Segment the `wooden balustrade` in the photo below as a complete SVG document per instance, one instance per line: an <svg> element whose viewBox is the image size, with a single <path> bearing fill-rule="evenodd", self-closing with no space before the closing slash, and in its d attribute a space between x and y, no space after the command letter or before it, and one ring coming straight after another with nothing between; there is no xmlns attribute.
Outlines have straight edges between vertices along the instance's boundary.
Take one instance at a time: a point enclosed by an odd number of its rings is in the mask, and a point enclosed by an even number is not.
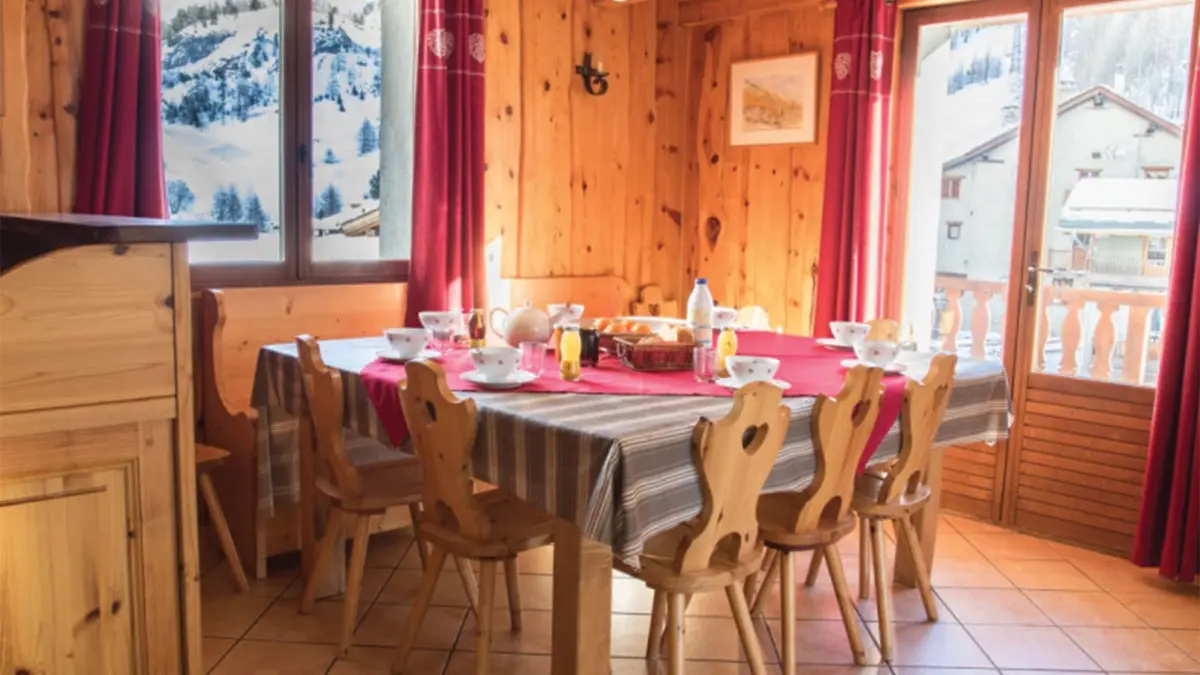
<svg viewBox="0 0 1200 675"><path fill-rule="evenodd" d="M1039 302L1036 361L1038 371L1103 380L1115 379L1114 360L1120 356L1119 380L1134 384L1144 384L1147 364L1157 353L1156 345L1151 342L1149 318L1152 310L1164 310L1166 305L1165 294L1127 292L1059 286L1044 287ZM970 357L978 359L986 358L986 342L992 320L988 302L1007 293L1007 283L938 276L935 289L944 295L945 306L938 322L940 349L957 352L959 334L965 322L971 332ZM1047 345L1051 337L1058 337L1062 355L1057 365L1047 366ZM1056 307L1065 311L1058 334L1053 336L1049 310ZM1120 327L1116 325L1117 315L1123 308L1127 310L1123 344L1118 349ZM968 295L974 300L971 317L963 317L962 301ZM1085 325L1089 306L1096 312L1095 328ZM1084 338L1090 338L1090 358L1080 349L1088 344Z"/></svg>

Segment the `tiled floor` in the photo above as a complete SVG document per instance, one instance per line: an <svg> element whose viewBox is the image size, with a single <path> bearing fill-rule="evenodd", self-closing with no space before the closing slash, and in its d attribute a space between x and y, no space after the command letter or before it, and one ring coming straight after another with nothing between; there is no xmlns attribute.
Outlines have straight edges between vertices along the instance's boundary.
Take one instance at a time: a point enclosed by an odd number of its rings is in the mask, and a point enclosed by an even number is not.
<svg viewBox="0 0 1200 675"><path fill-rule="evenodd" d="M948 515L940 525L934 583L940 604L940 622L927 624L915 590L895 588L898 646L894 664L854 668L827 575L813 589L800 588L798 598L797 658L801 675L1042 675L1072 671L1096 673L1200 673L1200 591L1194 586L1182 588L1115 558ZM294 560L275 560L270 578L255 583L250 594L236 594L221 560L209 559L202 585L205 666L215 675L372 675L388 673L393 648L420 579L419 564L407 533L390 533L372 538L354 647L347 658L334 658L341 601L321 601L311 616L297 613L300 585ZM492 671L498 674L542 675L549 672L551 613L551 551L543 550L521 559L524 630L517 635L507 632L507 614L498 612ZM408 671L412 675L464 675L473 672L473 623L455 573L444 573ZM686 645L688 672L697 675L741 675L748 673L724 596L698 596L689 609ZM619 576L614 582L612 651L614 675L648 675L648 666L642 658L652 596L640 582ZM777 602L771 602L758 628L768 663L778 673L780 628ZM880 664L874 601L856 601L871 663ZM840 544L853 591L857 587L857 536L850 536ZM497 601L504 605L503 585L498 585ZM809 561L804 555L799 580Z"/></svg>

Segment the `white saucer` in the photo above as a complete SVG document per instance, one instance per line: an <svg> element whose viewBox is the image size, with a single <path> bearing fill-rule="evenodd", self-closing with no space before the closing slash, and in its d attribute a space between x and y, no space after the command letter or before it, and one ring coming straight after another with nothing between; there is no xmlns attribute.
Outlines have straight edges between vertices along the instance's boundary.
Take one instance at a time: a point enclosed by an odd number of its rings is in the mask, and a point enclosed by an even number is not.
<svg viewBox="0 0 1200 675"><path fill-rule="evenodd" d="M516 371L504 380L496 380L487 378L479 370L472 370L461 374L461 379L485 389L504 390L514 389L529 383L537 379L537 375L531 372L520 370Z"/></svg>
<svg viewBox="0 0 1200 675"><path fill-rule="evenodd" d="M731 377L716 378L715 383L721 386L735 390L752 383L742 383ZM785 381L777 379L772 379L763 381L785 390L791 389L791 384Z"/></svg>
<svg viewBox="0 0 1200 675"><path fill-rule="evenodd" d="M816 340L817 344L833 350L844 350L851 351L854 349L853 345L848 345L840 342L832 338L820 338Z"/></svg>
<svg viewBox="0 0 1200 675"><path fill-rule="evenodd" d="M378 351L377 357L382 360L391 363L404 363L410 360L420 359L431 360L435 360L439 359L443 356L441 352L434 350L423 350L414 357L408 358L402 358L395 350L389 349Z"/></svg>
<svg viewBox="0 0 1200 675"><path fill-rule="evenodd" d="M886 374L899 374L907 371L907 364L898 362L894 362L882 368ZM847 359L841 362L842 367L849 369L859 365L864 365L870 367L880 367L872 364L854 359Z"/></svg>

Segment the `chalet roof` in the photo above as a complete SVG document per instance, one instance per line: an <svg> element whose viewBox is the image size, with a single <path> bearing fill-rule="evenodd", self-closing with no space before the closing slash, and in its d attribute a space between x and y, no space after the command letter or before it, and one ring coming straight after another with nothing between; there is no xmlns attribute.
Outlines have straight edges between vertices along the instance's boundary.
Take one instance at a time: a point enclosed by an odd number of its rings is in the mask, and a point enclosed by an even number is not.
<svg viewBox="0 0 1200 675"><path fill-rule="evenodd" d="M1156 125L1159 128L1177 137L1182 135L1181 128L1176 124L1131 101L1107 86L1100 84L1089 88L1060 103L1057 112L1059 116L1092 100L1094 96L1099 95ZM1019 125L1013 125L990 139L944 162L942 170L949 170L967 163L1017 138L1019 131Z"/></svg>
<svg viewBox="0 0 1200 675"><path fill-rule="evenodd" d="M1178 184L1177 179L1121 178L1086 178L1079 181L1064 204L1057 225L1058 229L1074 232L1145 235L1150 234L1170 234L1174 231Z"/></svg>

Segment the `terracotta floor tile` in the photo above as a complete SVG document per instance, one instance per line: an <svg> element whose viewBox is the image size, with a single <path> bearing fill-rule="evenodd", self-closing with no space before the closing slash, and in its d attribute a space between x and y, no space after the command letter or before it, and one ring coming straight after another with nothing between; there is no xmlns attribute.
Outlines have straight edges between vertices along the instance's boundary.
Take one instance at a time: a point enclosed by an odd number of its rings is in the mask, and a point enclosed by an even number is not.
<svg viewBox="0 0 1200 675"><path fill-rule="evenodd" d="M938 559L947 558L961 558L980 559L985 555L963 535L953 531L938 534L935 547Z"/></svg>
<svg viewBox="0 0 1200 675"><path fill-rule="evenodd" d="M993 565L1016 586L1024 590L1071 590L1092 591L1099 590L1095 584L1072 564L1064 560L1030 560L992 559Z"/></svg>
<svg viewBox="0 0 1200 675"><path fill-rule="evenodd" d="M891 590L893 614L893 620L897 622L924 622L928 619L922 599L917 589L892 584ZM859 613L867 620L873 620L877 617L878 609L874 587L872 587L870 600L859 600L857 592L857 581L850 590L854 595L852 601L856 603ZM938 619L953 623L953 617L945 605L935 594L935 602L938 608ZM831 594L833 605L834 616L825 618L840 618L836 604L836 598Z"/></svg>
<svg viewBox="0 0 1200 675"><path fill-rule="evenodd" d="M979 559L945 558L947 559L935 559L931 575L933 588L1013 588L1013 584L990 561Z"/></svg>
<svg viewBox="0 0 1200 675"><path fill-rule="evenodd" d="M551 611L526 610L522 612L522 630L514 633L510 628L510 618L507 609L495 609L492 614L493 618L492 652L496 653L551 654L552 628ZM469 613L455 649L474 651L476 640L476 627L474 615Z"/></svg>
<svg viewBox="0 0 1200 675"><path fill-rule="evenodd" d="M989 559L1000 558L1022 560L1062 560L1061 554L1041 539L1017 532L970 532L963 536Z"/></svg>
<svg viewBox="0 0 1200 675"><path fill-rule="evenodd" d="M655 664L639 658L613 658L611 662L611 675L667 675L668 671L667 660L660 660ZM688 675L751 675L749 664L721 661L687 660L685 666ZM804 670L799 670L797 675L877 675L874 670L859 672L855 670L814 673ZM771 675L777 675L781 672L778 664L767 664L767 672Z"/></svg>
<svg viewBox="0 0 1200 675"><path fill-rule="evenodd" d="M1101 669L1063 631L1055 627L995 626L970 626L966 628L998 668L1005 669L1043 669L1097 671Z"/></svg>
<svg viewBox="0 0 1200 675"><path fill-rule="evenodd" d="M1171 642L1198 662L1200 662L1200 631L1178 630L1160 630L1159 632Z"/></svg>
<svg viewBox="0 0 1200 675"><path fill-rule="evenodd" d="M204 637L202 640L202 668L204 673L211 671L215 665L219 662L236 642L234 639Z"/></svg>
<svg viewBox="0 0 1200 675"><path fill-rule="evenodd" d="M1053 621L1047 616L1021 591L1013 589L971 589L939 588L934 591L951 610L958 621L964 624L989 624L1012 625L1053 625Z"/></svg>
<svg viewBox="0 0 1200 675"><path fill-rule="evenodd" d="M916 666L958 668L989 668L993 665L962 626L940 622L936 623L896 623L896 642L892 666ZM876 643L879 635L879 625L872 622L867 624Z"/></svg>
<svg viewBox="0 0 1200 675"><path fill-rule="evenodd" d="M299 576L299 567L290 567L269 570L267 578L261 579L255 579L252 575L248 575L249 589L250 594L274 599L279 597ZM223 564L207 572L202 578L200 583L202 598L208 597L234 594L238 593L234 579L227 566Z"/></svg>
<svg viewBox="0 0 1200 675"><path fill-rule="evenodd" d="M611 621L611 655L615 658L619 657L628 658L643 658L645 654L650 619L649 615L637 614L614 614Z"/></svg>
<svg viewBox="0 0 1200 675"><path fill-rule="evenodd" d="M353 644L366 646L389 647L395 646L408 618L411 606L376 603L360 621L353 638ZM415 646L422 649L444 650L453 648L460 635L460 631L469 610L462 608L440 607L430 607L424 619L422 627Z"/></svg>
<svg viewBox="0 0 1200 675"><path fill-rule="evenodd" d="M327 675L392 675L391 667L395 652L395 648L373 647L352 647L348 656L338 658ZM404 675L442 675L450 655L448 651L414 649L410 654Z"/></svg>
<svg viewBox="0 0 1200 675"><path fill-rule="evenodd" d="M289 600L279 600L267 610L246 635L246 639L325 644L335 644L339 641L343 602L339 601L320 601L316 603L311 614L299 614L299 601ZM370 604L366 603L360 603L357 617L360 621Z"/></svg>
<svg viewBox="0 0 1200 675"><path fill-rule="evenodd" d="M551 668L551 658L547 655L510 654L498 653L493 650L490 654L489 661L489 673L493 675L549 675ZM452 656L448 666L445 671L445 675L475 675L475 652L466 652L456 651Z"/></svg>
<svg viewBox="0 0 1200 675"><path fill-rule="evenodd" d="M273 602L272 598L246 594L202 596L201 607L201 617L202 635L208 637L241 638L267 609Z"/></svg>
<svg viewBox="0 0 1200 675"><path fill-rule="evenodd" d="M407 529L379 533L372 536L368 546L366 561L367 567L374 567L391 569L397 567L414 542L411 531Z"/></svg>
<svg viewBox="0 0 1200 675"><path fill-rule="evenodd" d="M945 668L923 667L910 667L894 666L892 670L897 675L997 675L1001 672L992 668Z"/></svg>
<svg viewBox="0 0 1200 675"><path fill-rule="evenodd" d="M243 640L235 645L213 671L213 675L324 675L334 660L336 647L331 645L319 645Z"/></svg>
<svg viewBox="0 0 1200 675"><path fill-rule="evenodd" d="M1123 605L1104 592L1081 591L1026 591L1027 596L1059 626L1141 627L1146 624Z"/></svg>
<svg viewBox="0 0 1200 675"><path fill-rule="evenodd" d="M1156 568L1139 568L1127 560L1090 552L1086 554L1081 554L1070 560L1102 589L1109 592L1120 592L1143 593L1164 591L1179 591L1178 585L1158 575Z"/></svg>
<svg viewBox="0 0 1200 675"><path fill-rule="evenodd" d="M1200 630L1200 598L1190 595L1165 592L1156 593L1113 593L1114 597L1154 628Z"/></svg>
<svg viewBox="0 0 1200 675"><path fill-rule="evenodd" d="M853 666L854 662L844 625L840 619L835 621L831 620L803 620L797 622L795 655L797 663L845 666ZM866 626L859 622L858 627L866 654L868 664L880 664L880 654ZM782 654L781 624L776 619L768 622L772 640Z"/></svg>
<svg viewBox="0 0 1200 675"><path fill-rule="evenodd" d="M1169 673L1177 672L1200 673L1200 664L1174 645L1155 630L1149 629L1072 627L1065 629L1072 639L1077 643L1106 671Z"/></svg>
<svg viewBox="0 0 1200 675"><path fill-rule="evenodd" d="M392 575L392 570L385 568L369 568L364 568L362 588L360 592L360 602L374 602ZM303 594L304 583L302 578L297 577L280 596L282 599L299 600ZM343 594L319 599L323 602L330 601L341 602Z"/></svg>
<svg viewBox="0 0 1200 675"><path fill-rule="evenodd" d="M795 593L796 619L840 619L841 615L832 584L818 584L810 588L803 585L803 579L798 579ZM779 584L778 580L770 586L763 607L763 616L770 619L778 619L781 615L781 602ZM730 616L727 599L722 593L710 600L721 612L720 616ZM857 598L857 584L852 581L851 591Z"/></svg>
<svg viewBox="0 0 1200 675"><path fill-rule="evenodd" d="M943 514L940 518L961 534L976 533L999 532L1010 532L1012 531L992 524L983 522L963 516Z"/></svg>
<svg viewBox="0 0 1200 675"><path fill-rule="evenodd" d="M699 660L732 661L746 661L736 626L732 618L691 616L686 619L684 649L685 658ZM644 656L650 617L639 615L625 615L629 619L640 619L623 625L619 628L614 620L613 655L625 657ZM771 644L766 627L761 620L755 620L755 627L765 662L774 663L778 661ZM618 629L620 636L618 645Z"/></svg>

